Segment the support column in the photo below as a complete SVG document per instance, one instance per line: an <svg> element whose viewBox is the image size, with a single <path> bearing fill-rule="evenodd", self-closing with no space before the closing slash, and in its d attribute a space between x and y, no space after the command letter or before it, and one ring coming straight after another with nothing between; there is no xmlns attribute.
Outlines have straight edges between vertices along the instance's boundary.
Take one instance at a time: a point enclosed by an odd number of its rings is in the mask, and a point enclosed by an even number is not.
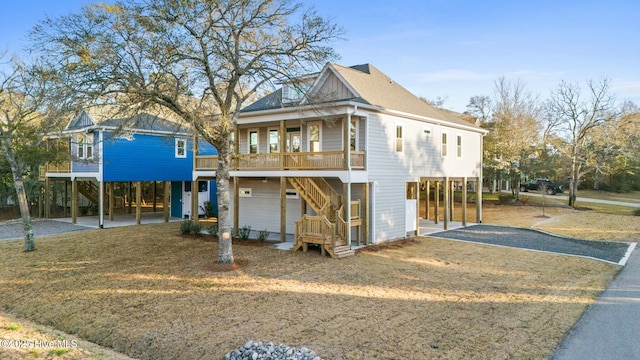
<svg viewBox="0 0 640 360"><path fill-rule="evenodd" d="M438 225L439 219L439 209L440 189L440 181L436 181L435 184L435 188L434 199L435 203L434 212L434 223Z"/></svg>
<svg viewBox="0 0 640 360"><path fill-rule="evenodd" d="M364 212L362 221L364 222L364 241L365 245L369 245L371 243L370 238L370 183L367 182L363 184L365 185L364 194Z"/></svg>
<svg viewBox="0 0 640 360"><path fill-rule="evenodd" d="M476 201L476 222L478 223L482 223L482 180L479 176L476 180L476 192L477 196Z"/></svg>
<svg viewBox="0 0 640 360"><path fill-rule="evenodd" d="M415 193L416 199L416 236L420 236L420 182L416 182L414 185L416 190L416 195Z"/></svg>
<svg viewBox="0 0 640 360"><path fill-rule="evenodd" d="M131 214L132 212L132 182L128 182L128 214Z"/></svg>
<svg viewBox="0 0 640 360"><path fill-rule="evenodd" d="M105 186L104 181L98 181L99 195L99 202L98 206L99 212L99 227L100 229L104 228L104 223L105 201Z"/></svg>
<svg viewBox="0 0 640 360"><path fill-rule="evenodd" d="M430 181L426 181L425 184L425 219L428 220L429 218L430 197Z"/></svg>
<svg viewBox="0 0 640 360"><path fill-rule="evenodd" d="M141 211L142 191L142 186L140 181L139 181L135 183L136 191L136 224L140 225L141 223Z"/></svg>
<svg viewBox="0 0 640 360"><path fill-rule="evenodd" d="M113 221L114 219L114 186L113 182L109 182L108 184L107 182L108 196L108 207L109 221Z"/></svg>
<svg viewBox="0 0 640 360"><path fill-rule="evenodd" d="M44 193L44 217L48 219L50 216L50 186L50 180L49 178L45 178ZM62 208L66 209L66 202Z"/></svg>
<svg viewBox="0 0 640 360"><path fill-rule="evenodd" d="M286 181L287 183L286 177L280 177L280 239L283 243L286 239Z"/></svg>
<svg viewBox="0 0 640 360"><path fill-rule="evenodd" d="M234 209L233 230L233 234L237 235L238 234L239 226L239 179L236 177L233 178L234 190L233 196L234 200Z"/></svg>
<svg viewBox="0 0 640 360"><path fill-rule="evenodd" d="M454 214L455 186L455 181L450 181L449 185L450 187L450 204L449 219L450 221L454 221Z"/></svg>
<svg viewBox="0 0 640 360"><path fill-rule="evenodd" d="M346 227L347 229L345 235L346 246L351 246L351 189L350 191L351 184L347 182L348 183L343 183L344 204L345 214Z"/></svg>
<svg viewBox="0 0 640 360"><path fill-rule="evenodd" d="M153 184L152 194L153 198L153 212L155 213L157 209L157 204L156 200L157 196L157 181L154 181Z"/></svg>
<svg viewBox="0 0 640 360"><path fill-rule="evenodd" d="M170 202L171 182L169 181L164 181L163 202L164 223L165 222L169 222L170 208Z"/></svg>
<svg viewBox="0 0 640 360"><path fill-rule="evenodd" d="M199 222L199 214L198 216L199 208L199 200L198 196L199 194L198 179L197 179L193 181L192 182L192 197L191 210L192 220L195 224Z"/></svg>
<svg viewBox="0 0 640 360"><path fill-rule="evenodd" d="M444 197L443 195L444 205L443 217L444 223L444 230L448 230L449 216L449 192L450 182L448 178L449 177L445 177L444 186Z"/></svg>
<svg viewBox="0 0 640 360"><path fill-rule="evenodd" d="M75 177L72 181L72 192L71 211L72 223L75 224L77 223L78 205L78 181Z"/></svg>
<svg viewBox="0 0 640 360"><path fill-rule="evenodd" d="M286 132L285 121L281 119L279 126L279 154L280 166L280 170L284 170L285 160L284 154L286 150L286 139L287 135Z"/></svg>
<svg viewBox="0 0 640 360"><path fill-rule="evenodd" d="M462 226L466 226L467 224L467 178L463 176L462 185Z"/></svg>

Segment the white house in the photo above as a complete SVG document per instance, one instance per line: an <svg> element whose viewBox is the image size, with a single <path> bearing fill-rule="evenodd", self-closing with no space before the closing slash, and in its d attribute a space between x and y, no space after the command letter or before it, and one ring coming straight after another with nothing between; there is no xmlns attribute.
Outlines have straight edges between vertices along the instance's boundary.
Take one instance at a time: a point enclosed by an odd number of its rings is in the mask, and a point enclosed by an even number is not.
<svg viewBox="0 0 640 360"><path fill-rule="evenodd" d="M242 110L234 137L235 161L230 172L232 178L234 227L250 226L255 230L264 230L295 235L294 249L307 248L308 244L316 244L336 258L352 254L351 244L371 244L405 237L418 233L419 188L426 183L443 184L445 210L444 221L451 220L446 207L451 205L449 192L455 181L463 190L466 197L467 183L475 183L475 189L481 189L482 167L482 138L486 131L461 119L451 112L438 110L409 92L370 64L346 67L329 62L321 71L283 84L282 88L249 105ZM215 157L197 154L193 180L215 177ZM476 220L481 221L481 207L478 203Z"/></svg>

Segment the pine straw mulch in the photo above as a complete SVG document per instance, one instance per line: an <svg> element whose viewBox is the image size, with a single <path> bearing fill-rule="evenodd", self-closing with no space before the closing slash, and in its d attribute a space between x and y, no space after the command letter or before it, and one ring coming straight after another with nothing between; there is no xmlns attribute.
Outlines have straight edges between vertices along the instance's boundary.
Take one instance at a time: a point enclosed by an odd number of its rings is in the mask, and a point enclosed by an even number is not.
<svg viewBox="0 0 640 360"><path fill-rule="evenodd" d="M238 265L231 269L216 268L217 243L180 236L177 223L75 232L38 239L36 252L23 254L21 241L0 242L0 311L46 325L137 358L150 359L221 358L225 353L249 340L305 346L327 359L396 358L478 359L543 358L549 354L618 271L620 267L585 259L422 237L410 242L391 244L378 251L361 251L355 256L338 260L323 258L317 253L289 252L263 247L236 245L233 252ZM509 217L571 231L575 225L535 218L540 214L509 209ZM553 218L575 220L570 213L549 214ZM499 212L486 208L485 223Z"/></svg>

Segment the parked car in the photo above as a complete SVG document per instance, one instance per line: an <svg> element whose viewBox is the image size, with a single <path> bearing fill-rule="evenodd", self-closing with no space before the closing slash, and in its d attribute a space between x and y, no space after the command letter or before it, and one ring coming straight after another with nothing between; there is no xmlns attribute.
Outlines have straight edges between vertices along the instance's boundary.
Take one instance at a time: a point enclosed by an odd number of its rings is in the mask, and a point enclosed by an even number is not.
<svg viewBox="0 0 640 360"><path fill-rule="evenodd" d="M562 193L564 191L563 186L558 184L554 183L548 179L541 178L537 178L529 181L520 185L520 192L528 192L529 190L540 191L544 191L550 195L554 195L558 193Z"/></svg>

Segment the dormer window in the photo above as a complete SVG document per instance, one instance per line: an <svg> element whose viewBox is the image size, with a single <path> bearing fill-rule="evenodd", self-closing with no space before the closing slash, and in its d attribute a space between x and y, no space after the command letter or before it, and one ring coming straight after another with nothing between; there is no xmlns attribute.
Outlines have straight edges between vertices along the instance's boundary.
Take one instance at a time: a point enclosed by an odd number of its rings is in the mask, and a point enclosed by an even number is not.
<svg viewBox="0 0 640 360"><path fill-rule="evenodd" d="M289 103L301 101L304 97L309 91L312 84L311 80L310 81L302 82L284 84L282 88L282 103Z"/></svg>

